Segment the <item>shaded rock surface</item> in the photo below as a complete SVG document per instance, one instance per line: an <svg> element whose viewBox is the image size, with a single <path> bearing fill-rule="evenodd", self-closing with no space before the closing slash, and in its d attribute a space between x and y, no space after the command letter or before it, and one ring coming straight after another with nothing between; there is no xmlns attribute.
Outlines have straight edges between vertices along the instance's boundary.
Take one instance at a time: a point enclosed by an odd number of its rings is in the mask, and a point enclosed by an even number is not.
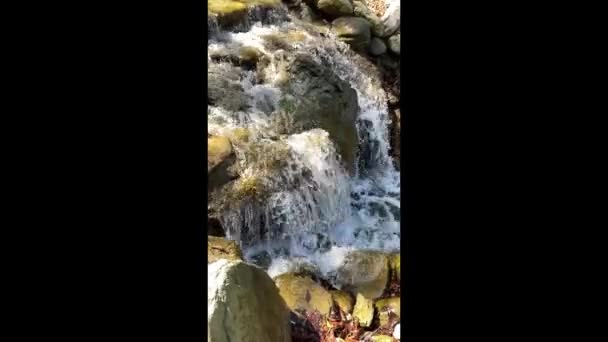
<svg viewBox="0 0 608 342"><path fill-rule="evenodd" d="M375 37L374 36L371 40L370 47L370 53L375 56L381 55L385 53L387 50L386 44L380 39Z"/></svg>
<svg viewBox="0 0 608 342"><path fill-rule="evenodd" d="M371 40L371 30L369 22L363 18L355 17L341 17L332 21L332 28L338 38L351 46L355 50L363 51L367 49Z"/></svg>
<svg viewBox="0 0 608 342"><path fill-rule="evenodd" d="M254 266L238 261L220 260L208 266L208 331L207 342L291 342L291 335L289 319L289 310L281 297L272 279L262 270Z"/></svg>
<svg viewBox="0 0 608 342"><path fill-rule="evenodd" d="M348 0L311 0L315 8L321 12L332 16L336 16L349 15L353 13L353 7L352 3Z"/></svg>

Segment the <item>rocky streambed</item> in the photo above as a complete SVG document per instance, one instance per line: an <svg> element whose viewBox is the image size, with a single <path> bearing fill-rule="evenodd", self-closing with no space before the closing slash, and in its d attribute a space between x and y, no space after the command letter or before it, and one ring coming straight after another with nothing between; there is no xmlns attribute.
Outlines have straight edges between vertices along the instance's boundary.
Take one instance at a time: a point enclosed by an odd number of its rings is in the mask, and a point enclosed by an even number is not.
<svg viewBox="0 0 608 342"><path fill-rule="evenodd" d="M399 338L400 255L399 250L400 229L399 120L399 74L400 30L399 1L319 0L209 0L208 23L208 204L209 341L393 341Z"/></svg>

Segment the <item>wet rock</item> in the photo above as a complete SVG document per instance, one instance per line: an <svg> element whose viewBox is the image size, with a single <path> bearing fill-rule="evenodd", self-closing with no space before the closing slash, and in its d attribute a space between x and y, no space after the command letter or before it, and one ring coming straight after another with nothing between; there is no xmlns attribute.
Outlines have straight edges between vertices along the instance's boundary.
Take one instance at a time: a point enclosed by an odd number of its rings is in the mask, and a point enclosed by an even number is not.
<svg viewBox="0 0 608 342"><path fill-rule="evenodd" d="M354 10L354 14L359 17L363 18L369 22L372 34L380 38L384 33L384 26L380 18L367 7L363 1L355 0L353 2Z"/></svg>
<svg viewBox="0 0 608 342"><path fill-rule="evenodd" d="M221 259L232 260L242 260L242 254L240 249L238 245L235 241L226 239L221 237L208 236L208 265L216 261Z"/></svg>
<svg viewBox="0 0 608 342"><path fill-rule="evenodd" d="M369 299L362 295L358 293L353 311L353 316L358 319L359 323L362 327L369 327L372 323L374 315L374 311L373 300Z"/></svg>
<svg viewBox="0 0 608 342"><path fill-rule="evenodd" d="M240 82L241 76L243 72L241 68L226 64L220 64L212 63L208 65L208 83L207 96L209 105L221 107L229 111L245 111L248 107L248 97L245 93Z"/></svg>
<svg viewBox="0 0 608 342"><path fill-rule="evenodd" d="M266 342L270 341L283 342L291 342L291 335L289 319L289 310L281 297L272 279L262 270L254 266L238 261L220 260L208 266L208 331L207 342Z"/></svg>
<svg viewBox="0 0 608 342"><path fill-rule="evenodd" d="M357 93L348 83L338 78L330 68L315 62L311 55L303 54L297 54L290 59L287 71L290 76L283 88L283 97L280 102L281 110L289 115L291 122L286 133L292 134L316 128L321 128L328 132L347 170L353 172L358 146L358 135L356 125L358 106Z"/></svg>
<svg viewBox="0 0 608 342"><path fill-rule="evenodd" d="M382 17L381 20L384 26L384 31L382 37L386 37L390 36L397 31L400 27L400 0L391 0L388 8Z"/></svg>
<svg viewBox="0 0 608 342"><path fill-rule="evenodd" d="M236 158L233 152L231 144L228 138L219 136L208 137L208 191L210 192L226 184L237 177L237 176L233 168L236 161Z"/></svg>
<svg viewBox="0 0 608 342"><path fill-rule="evenodd" d="M280 0L208 0L208 17L215 17L219 25L225 27L234 27L247 21L249 12L262 8L269 8L278 7L280 4Z"/></svg>
<svg viewBox="0 0 608 342"><path fill-rule="evenodd" d="M251 257L251 260L255 265L260 267L264 269L264 270L268 270L269 266L271 265L272 261L271 255L266 251L263 251Z"/></svg>
<svg viewBox="0 0 608 342"><path fill-rule="evenodd" d="M388 283L389 269L388 259L385 253L374 251L353 251L348 254L338 269L336 279L338 283L342 285L344 289L347 289L354 293L360 294L367 298L372 299L379 298L383 293Z"/></svg>
<svg viewBox="0 0 608 342"><path fill-rule="evenodd" d="M352 313L354 301L353 297L348 293L344 291L338 290L332 290L330 292L334 301L340 308L340 309L346 313Z"/></svg>
<svg viewBox="0 0 608 342"><path fill-rule="evenodd" d="M311 312L316 310L325 315L329 314L330 309L333 303L331 294L320 285L314 281L308 276L298 275L291 273L286 273L279 276L274 279L280 294L289 308L295 311L302 311Z"/></svg>
<svg viewBox="0 0 608 342"><path fill-rule="evenodd" d="M340 17L332 22L332 28L340 40L341 40L350 45L353 49L361 51L366 50L369 46L371 39L371 32L370 25L367 20L357 17Z"/></svg>
<svg viewBox="0 0 608 342"><path fill-rule="evenodd" d="M353 6L349 0L313 0L314 7L321 12L327 14L331 16L336 16L351 15L353 12Z"/></svg>
<svg viewBox="0 0 608 342"><path fill-rule="evenodd" d="M397 55L400 55L400 33L397 34L392 36L388 39L388 44L391 51Z"/></svg>
<svg viewBox="0 0 608 342"><path fill-rule="evenodd" d="M381 39L374 37L371 39L370 48L370 53L374 56L378 56L384 54L387 50L387 48L384 42Z"/></svg>

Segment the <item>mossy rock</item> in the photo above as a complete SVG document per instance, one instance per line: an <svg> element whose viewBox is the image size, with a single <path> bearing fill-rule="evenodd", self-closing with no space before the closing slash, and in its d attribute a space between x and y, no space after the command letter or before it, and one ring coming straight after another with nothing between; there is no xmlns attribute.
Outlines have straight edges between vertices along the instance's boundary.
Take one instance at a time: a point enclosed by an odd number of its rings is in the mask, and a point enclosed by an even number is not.
<svg viewBox="0 0 608 342"><path fill-rule="evenodd" d="M342 287L349 290L353 293L361 294L367 298L374 299L379 298L383 293L388 283L389 277L389 265L387 256L384 253L375 251L364 251L352 251L345 257L343 263L338 267L336 279Z"/></svg>
<svg viewBox="0 0 608 342"><path fill-rule="evenodd" d="M367 327L371 326L373 320L374 314L374 309L373 300L367 298L361 294L357 294L355 305L353 311L353 315L359 322L362 327Z"/></svg>
<svg viewBox="0 0 608 342"><path fill-rule="evenodd" d="M371 337L371 342L393 342L394 340L392 336L384 335L375 335Z"/></svg>
<svg viewBox="0 0 608 342"><path fill-rule="evenodd" d="M308 276L298 275L291 273L285 273L275 278L274 281L279 289L279 293L291 310L298 311L312 312L316 310L325 315L329 314L330 309L333 303L331 294Z"/></svg>
<svg viewBox="0 0 608 342"><path fill-rule="evenodd" d="M225 26L236 25L242 22L246 19L248 13L248 9L252 7L276 7L280 5L280 0L208 0L208 14L216 16L219 24Z"/></svg>
<svg viewBox="0 0 608 342"><path fill-rule="evenodd" d="M340 308L340 309L346 313L352 313L354 301L353 297L347 292L339 290L331 290L330 292L334 301Z"/></svg>
<svg viewBox="0 0 608 342"><path fill-rule="evenodd" d="M212 136L208 138L208 172L210 171L222 162L233 153L232 147L229 139L225 137L219 136Z"/></svg>
<svg viewBox="0 0 608 342"><path fill-rule="evenodd" d="M389 310L393 312L396 316L400 317L400 297L391 297L389 298L385 298L377 300L374 304L375 308L379 311Z"/></svg>
<svg viewBox="0 0 608 342"><path fill-rule="evenodd" d="M208 236L208 264L209 264L221 259L232 260L243 260L242 253L237 243L234 241L219 237L212 236Z"/></svg>

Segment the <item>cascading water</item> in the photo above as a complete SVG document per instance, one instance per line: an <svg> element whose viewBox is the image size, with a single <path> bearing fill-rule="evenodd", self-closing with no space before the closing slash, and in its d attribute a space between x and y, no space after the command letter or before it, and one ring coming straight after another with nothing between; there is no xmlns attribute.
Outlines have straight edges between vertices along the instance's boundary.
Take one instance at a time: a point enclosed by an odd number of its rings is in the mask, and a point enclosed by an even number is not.
<svg viewBox="0 0 608 342"><path fill-rule="evenodd" d="M241 179L254 176L268 188L272 189L261 208L246 205L238 210L229 210L223 213L221 219L228 237L241 243L247 260L258 262L261 254L266 255L268 271L273 276L290 270L304 263L312 263L324 274L331 273L339 264L346 251L353 249L376 249L395 252L399 249L400 229L400 177L389 154L389 119L386 97L377 77L360 66L361 59L328 32L315 34L309 25L288 17L282 8L277 15L265 15L265 19L231 31L222 31L216 26L208 43L208 61L215 69L230 68L229 63L213 58L215 53L234 44L258 49L269 59L263 73L266 82L258 82L261 73L250 70L240 70L240 74L232 80L240 85L247 96L247 106L234 110L221 106L209 105L208 110L209 134L229 135L238 130L246 130L249 144L234 147L241 170ZM335 146L325 130L317 128L286 135L282 128L289 123L289 117L283 117L278 109L282 93L279 85L285 80L285 49L269 49L267 37L274 34L297 34L297 38L289 42L289 47L306 54L319 64L328 66L341 79L347 82L357 93L358 111L356 125L359 138L359 153L354 173L345 169ZM277 152L281 160L280 168L270 168L268 160L261 158L262 162L251 156L270 155Z"/></svg>

